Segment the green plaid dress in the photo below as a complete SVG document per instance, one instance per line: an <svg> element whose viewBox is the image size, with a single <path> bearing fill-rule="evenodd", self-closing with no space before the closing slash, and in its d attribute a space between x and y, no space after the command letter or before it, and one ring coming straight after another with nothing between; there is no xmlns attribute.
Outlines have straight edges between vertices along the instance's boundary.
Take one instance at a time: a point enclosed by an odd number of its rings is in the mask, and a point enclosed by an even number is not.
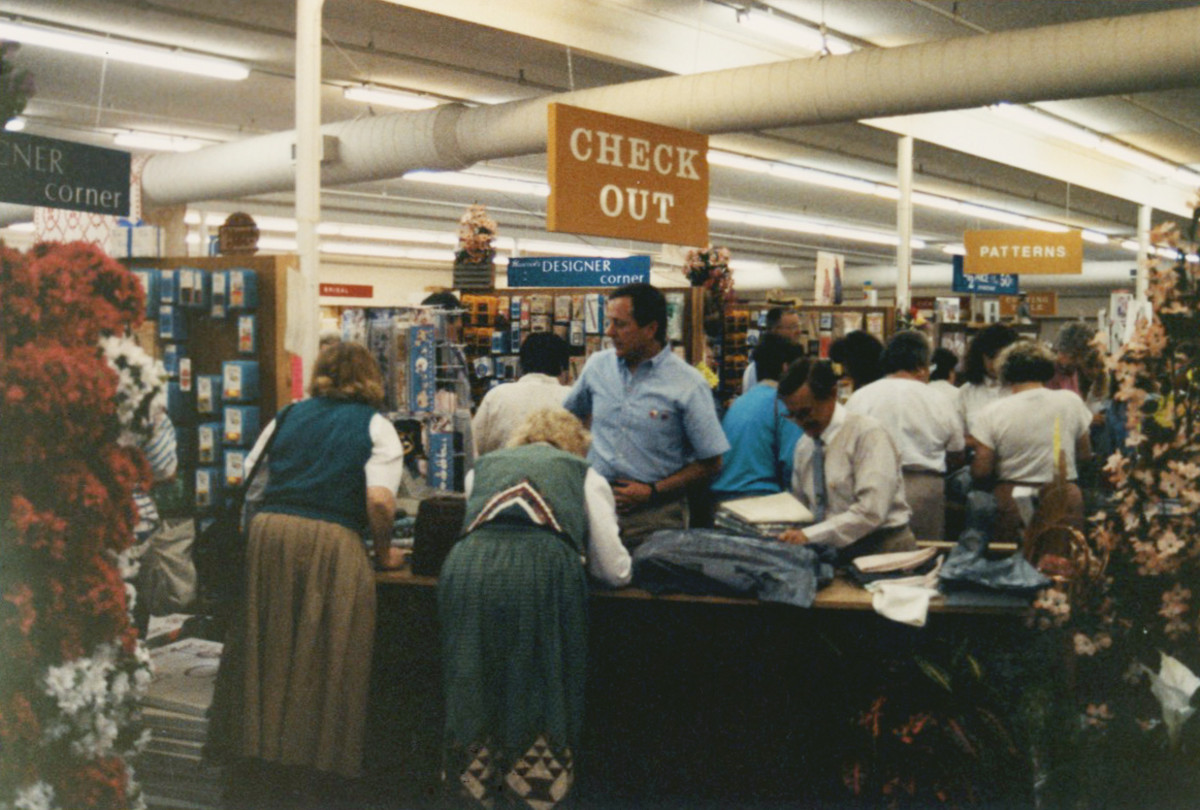
<svg viewBox="0 0 1200 810"><path fill-rule="evenodd" d="M465 519L466 537L454 546L442 570L438 588L446 702L447 772L460 778L465 793L485 806L513 803L546 810L564 799L573 782L573 756L581 735L587 644L587 581L583 560L587 527L584 503L585 460L547 445L537 444L491 452L478 460Z"/></svg>

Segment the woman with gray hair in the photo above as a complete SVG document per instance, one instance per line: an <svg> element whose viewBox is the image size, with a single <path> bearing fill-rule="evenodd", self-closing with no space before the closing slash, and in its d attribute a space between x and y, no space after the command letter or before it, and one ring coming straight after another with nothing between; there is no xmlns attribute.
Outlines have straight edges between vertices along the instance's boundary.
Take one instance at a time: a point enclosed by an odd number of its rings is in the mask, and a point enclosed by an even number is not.
<svg viewBox="0 0 1200 810"><path fill-rule="evenodd" d="M997 359L1002 383L1011 388L1011 395L986 407L978 418L974 435L978 444L971 466L972 475L980 484L995 481L994 494L997 500L998 516L994 541L1020 542L1025 524L1013 491L1020 487L1030 487L1039 493L1054 480L1061 455L1069 492L1067 508L1069 522L1078 529L1083 529L1083 502L1077 479L1077 462L1089 459L1091 454L1089 435L1092 414L1080 398L1072 392L1050 390L1045 385L1055 374L1055 357L1047 348L1033 341L1018 341L1003 351Z"/></svg>
<svg viewBox="0 0 1200 810"><path fill-rule="evenodd" d="M608 483L584 461L591 437L576 417L560 407L534 411L514 433L507 448L481 456L465 480L467 503L463 537L447 556L438 583L446 706L445 740L449 773L454 774L468 797L490 807L496 799L506 797L521 806L552 807L566 796L574 779L573 759L581 739L587 647L587 573L609 586L623 586L631 580L631 560L619 537L615 500Z"/></svg>

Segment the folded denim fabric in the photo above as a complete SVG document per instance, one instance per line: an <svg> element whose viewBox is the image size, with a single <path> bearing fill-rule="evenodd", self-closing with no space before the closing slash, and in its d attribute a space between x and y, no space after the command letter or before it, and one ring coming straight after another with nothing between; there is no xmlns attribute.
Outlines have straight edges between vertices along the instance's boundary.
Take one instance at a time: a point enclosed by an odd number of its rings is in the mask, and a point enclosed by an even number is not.
<svg viewBox="0 0 1200 810"><path fill-rule="evenodd" d="M633 552L633 584L654 593L677 593L747 597L805 607L811 606L817 590L833 580L835 551L823 545L794 545L704 529L656 531Z"/></svg>

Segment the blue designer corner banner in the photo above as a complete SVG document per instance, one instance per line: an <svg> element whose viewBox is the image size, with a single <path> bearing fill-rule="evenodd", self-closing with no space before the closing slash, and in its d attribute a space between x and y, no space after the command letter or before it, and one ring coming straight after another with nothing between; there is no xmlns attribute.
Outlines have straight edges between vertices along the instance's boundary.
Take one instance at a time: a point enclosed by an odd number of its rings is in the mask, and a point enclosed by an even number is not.
<svg viewBox="0 0 1200 810"><path fill-rule="evenodd" d="M626 284L638 282L649 283L651 259L648 255L622 258L581 257L514 257L509 259L507 271L508 287L616 287Z"/></svg>

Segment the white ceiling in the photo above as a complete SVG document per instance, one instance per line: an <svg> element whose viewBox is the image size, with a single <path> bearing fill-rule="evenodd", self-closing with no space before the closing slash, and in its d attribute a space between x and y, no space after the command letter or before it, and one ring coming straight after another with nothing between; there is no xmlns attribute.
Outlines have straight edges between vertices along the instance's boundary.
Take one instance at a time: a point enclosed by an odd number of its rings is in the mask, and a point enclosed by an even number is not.
<svg viewBox="0 0 1200 810"><path fill-rule="evenodd" d="M816 55L789 35L761 34L738 22L735 9L749 0L416 0L402 5L382 0L328 0L324 12L322 120L329 123L374 114L367 106L342 99L342 88L364 82L417 91L473 105L498 103L673 74L685 74ZM253 68L248 80L228 83L23 45L14 61L33 75L36 91L25 112L28 133L111 146L114 133L131 129L225 142L293 128L295 6L293 0L54 0L5 0L0 15L238 59ZM993 112L978 110L717 136L712 146L894 185L898 131L915 135L915 189L1133 239L1146 178L1142 171L1036 135ZM768 0L772 7L866 49L1200 5L1196 2L1043 0ZM544 232L544 198L430 185L394 178L323 192L323 219L453 231L467 204L486 203L505 236L536 236ZM1200 171L1200 91L1194 87L1123 96L1038 103L1041 110L1181 166ZM712 171L712 205L763 211L895 233L895 201L716 166ZM850 266L893 264L894 247L715 222L711 239L742 257L810 268L817 249L845 253ZM1005 226L967 215L916 207L913 232L929 244L913 254L916 263L945 263L944 245L960 242L964 229ZM194 201L211 210L288 214L290 194L275 194L249 200ZM543 180L544 156L492 160L472 170ZM1133 261L1133 254L1117 246L1084 243L1088 262ZM1183 207L1161 204L1153 220L1180 219ZM618 245L610 240L577 237L581 243ZM633 250L654 251L657 245L627 244ZM1154 48L1153 42L1130 42L1129 48Z"/></svg>

